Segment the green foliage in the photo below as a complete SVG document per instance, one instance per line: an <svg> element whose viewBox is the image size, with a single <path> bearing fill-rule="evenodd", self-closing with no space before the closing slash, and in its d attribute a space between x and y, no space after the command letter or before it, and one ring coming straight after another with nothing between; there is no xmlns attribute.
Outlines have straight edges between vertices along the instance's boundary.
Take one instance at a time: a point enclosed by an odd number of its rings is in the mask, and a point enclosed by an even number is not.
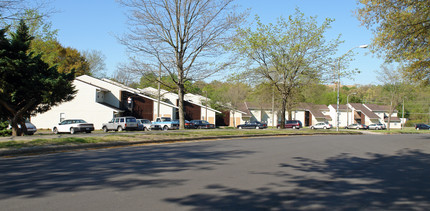
<svg viewBox="0 0 430 211"><path fill-rule="evenodd" d="M13 133L12 132L9 128L8 130L9 122L7 121L4 121L0 122L0 136L9 136Z"/></svg>
<svg viewBox="0 0 430 211"><path fill-rule="evenodd" d="M256 75L266 80L275 87L280 94L282 103L281 110L282 116L285 116L286 110L291 110L298 101L299 90L313 82L317 82L325 72L332 69L332 65L334 62L332 56L336 53L338 45L342 42L338 38L333 40L327 41L324 36L333 20L327 19L321 24L317 23L316 17L307 17L297 9L295 14L288 17L288 19L278 18L277 24L263 24L257 16L256 21L256 26L243 29L239 29L239 36L235 38L235 43L231 48L236 52L249 60ZM283 127L284 118L281 123Z"/></svg>
<svg viewBox="0 0 430 211"><path fill-rule="evenodd" d="M21 21L15 33L11 33L10 40L6 38L5 30L0 30L0 117L10 121L14 131L17 132L17 123L23 123L25 117L29 117L34 114L44 112L48 110L53 106L57 105L62 102L72 100L75 92L72 82L74 79L74 73L73 69L70 73L59 73L55 67L51 67L46 63L42 61L41 56L30 51L30 44L33 38L29 33L28 28L25 23Z"/></svg>
<svg viewBox="0 0 430 211"><path fill-rule="evenodd" d="M429 41L430 35L430 1L426 0L360 0L362 7L357 10L359 20L368 28L373 30L374 34L373 46L374 50L385 53L387 62L395 61L404 63L406 67L405 71L411 78L426 84L430 83L430 45Z"/></svg>

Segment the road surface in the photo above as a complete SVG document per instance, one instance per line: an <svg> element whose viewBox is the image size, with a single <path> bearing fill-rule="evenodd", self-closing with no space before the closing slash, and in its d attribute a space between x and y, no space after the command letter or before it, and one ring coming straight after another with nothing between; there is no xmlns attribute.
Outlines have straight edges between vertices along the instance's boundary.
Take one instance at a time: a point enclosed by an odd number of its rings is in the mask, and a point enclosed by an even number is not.
<svg viewBox="0 0 430 211"><path fill-rule="evenodd" d="M0 210L347 210L427 210L430 206L430 135L336 135L334 136L308 136L251 138L204 141L185 143L163 144L76 151L20 157L0 158Z"/></svg>

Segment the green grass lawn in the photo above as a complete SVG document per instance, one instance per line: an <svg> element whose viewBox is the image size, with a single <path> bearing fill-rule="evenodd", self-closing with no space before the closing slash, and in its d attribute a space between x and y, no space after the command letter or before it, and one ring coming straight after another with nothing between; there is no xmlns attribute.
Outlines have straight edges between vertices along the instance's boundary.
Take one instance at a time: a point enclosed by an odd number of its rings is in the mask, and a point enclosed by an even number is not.
<svg viewBox="0 0 430 211"><path fill-rule="evenodd" d="M349 130L345 130L337 132L334 130L317 130L303 129L299 130L289 129L268 129L264 130L246 129L242 130L236 129L217 129L213 130L187 130L163 132L148 132L130 133L126 132L116 133L108 133L104 136L96 137L74 137L46 139L42 138L31 140L7 141L0 142L0 149L17 149L27 147L53 146L58 145L70 145L115 142L128 142L133 143L137 142L139 143L147 141L150 142L168 140L189 140L195 138L200 139L218 137L229 137L254 136L263 135L267 136L274 135L300 135L323 134L361 134L357 131Z"/></svg>

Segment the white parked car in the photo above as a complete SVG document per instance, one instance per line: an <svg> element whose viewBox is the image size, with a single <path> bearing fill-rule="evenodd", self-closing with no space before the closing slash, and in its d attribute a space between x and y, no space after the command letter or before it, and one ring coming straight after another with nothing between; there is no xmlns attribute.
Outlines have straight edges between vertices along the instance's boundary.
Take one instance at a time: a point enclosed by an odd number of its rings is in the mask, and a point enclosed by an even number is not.
<svg viewBox="0 0 430 211"><path fill-rule="evenodd" d="M88 123L85 121L81 119L68 119L63 121L57 125L53 127L53 132L54 134L63 133L68 133L73 134L77 132L82 132L91 133L91 131L94 131L94 126L92 123Z"/></svg>
<svg viewBox="0 0 430 211"><path fill-rule="evenodd" d="M321 122L319 123L318 123L314 125L310 126L310 129L328 129L332 128L332 125L326 122Z"/></svg>

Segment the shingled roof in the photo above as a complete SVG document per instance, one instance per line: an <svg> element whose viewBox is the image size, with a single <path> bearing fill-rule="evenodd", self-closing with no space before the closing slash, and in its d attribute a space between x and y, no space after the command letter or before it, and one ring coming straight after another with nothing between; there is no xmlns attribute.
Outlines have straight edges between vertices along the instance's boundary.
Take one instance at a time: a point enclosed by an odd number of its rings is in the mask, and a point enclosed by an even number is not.
<svg viewBox="0 0 430 211"><path fill-rule="evenodd" d="M332 118L328 119L329 118L320 111L324 110L329 110L327 106L325 105L317 105L310 103L298 103L300 104L296 107L299 109L302 109L307 110L316 118L318 119L319 118L330 120Z"/></svg>
<svg viewBox="0 0 430 211"><path fill-rule="evenodd" d="M372 111L376 111L389 112L390 106L386 105L369 104L364 104L364 106L365 106L371 110ZM395 109L393 112L397 112Z"/></svg>
<svg viewBox="0 0 430 211"><path fill-rule="evenodd" d="M379 119L379 116L378 116L373 112L367 108L367 107L360 103L349 103L355 110L360 111L366 115L369 119Z"/></svg>
<svg viewBox="0 0 430 211"><path fill-rule="evenodd" d="M345 110L346 112L347 108L347 105L343 104L339 104L339 110ZM337 108L337 104L331 104L331 105L335 110Z"/></svg>

